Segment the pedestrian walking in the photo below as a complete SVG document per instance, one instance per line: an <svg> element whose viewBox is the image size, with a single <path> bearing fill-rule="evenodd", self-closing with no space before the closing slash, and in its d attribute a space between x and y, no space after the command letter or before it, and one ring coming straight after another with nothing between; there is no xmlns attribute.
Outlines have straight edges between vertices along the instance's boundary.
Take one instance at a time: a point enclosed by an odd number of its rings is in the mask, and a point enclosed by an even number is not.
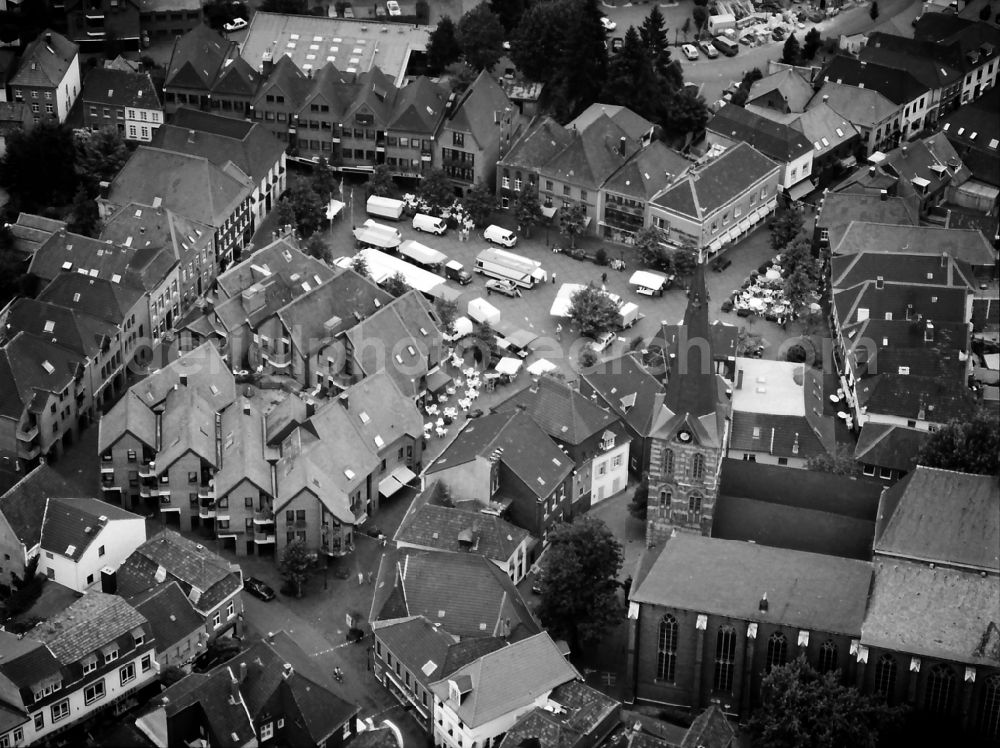
<svg viewBox="0 0 1000 748"><path fill-rule="evenodd" d="M373 577L373 573L374 572L370 571L367 574L367 581L370 586L372 583Z"/></svg>
<svg viewBox="0 0 1000 748"><path fill-rule="evenodd" d="M606 272L601 274L603 275L601 276L602 280L602 284L606 284L607 280L607 274Z"/></svg>
<svg viewBox="0 0 1000 748"><path fill-rule="evenodd" d="M561 323L556 325L556 330L557 340L561 341L562 327Z"/></svg>
<svg viewBox="0 0 1000 748"><path fill-rule="evenodd" d="M364 582L364 576L363 572L358 571L358 582L359 586L362 586Z"/></svg>
<svg viewBox="0 0 1000 748"><path fill-rule="evenodd" d="M387 542L387 537L384 533L379 535L380 546L385 549Z"/></svg>
<svg viewBox="0 0 1000 748"><path fill-rule="evenodd" d="M556 284L556 273L553 272L551 276L551 281L553 285Z"/></svg>

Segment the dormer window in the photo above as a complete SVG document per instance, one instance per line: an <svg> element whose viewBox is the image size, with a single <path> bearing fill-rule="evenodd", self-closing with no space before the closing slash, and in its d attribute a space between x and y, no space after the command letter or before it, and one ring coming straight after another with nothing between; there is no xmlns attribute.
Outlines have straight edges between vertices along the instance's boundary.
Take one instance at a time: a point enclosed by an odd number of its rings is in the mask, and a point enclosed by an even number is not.
<svg viewBox="0 0 1000 748"><path fill-rule="evenodd" d="M81 661L83 673L85 676L93 672L97 669L98 662L98 658L96 654L90 654Z"/></svg>
<svg viewBox="0 0 1000 748"><path fill-rule="evenodd" d="M607 430L602 434L601 446L602 450L609 450L614 448L616 436L611 430Z"/></svg>
<svg viewBox="0 0 1000 748"><path fill-rule="evenodd" d="M119 651L116 644L104 647L101 651L104 659L104 663L107 664L114 661L118 658Z"/></svg>

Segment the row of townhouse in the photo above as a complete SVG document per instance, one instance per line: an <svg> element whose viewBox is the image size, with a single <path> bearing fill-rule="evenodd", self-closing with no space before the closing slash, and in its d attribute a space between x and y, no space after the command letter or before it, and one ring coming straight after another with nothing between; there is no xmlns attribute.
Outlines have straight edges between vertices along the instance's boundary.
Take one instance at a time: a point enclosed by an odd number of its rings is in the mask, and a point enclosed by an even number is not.
<svg viewBox="0 0 1000 748"><path fill-rule="evenodd" d="M387 371L374 372L324 403L292 394L280 398L237 396L234 377L214 347L207 342L135 386L101 420L99 442L104 496L131 508L141 504L164 515L168 523L186 532L200 529L237 553L276 556L293 540L303 540L311 551L336 556L346 554L353 545L353 529L379 510L380 497L389 497L414 480L422 464L422 420L411 397L401 391ZM341 445L331 452L329 444Z"/></svg>
<svg viewBox="0 0 1000 748"><path fill-rule="evenodd" d="M62 0L58 5L65 15L68 36L86 53L108 51L112 43L122 50L137 53L152 43L171 39L202 23L203 13L201 5L194 0L91 0Z"/></svg>

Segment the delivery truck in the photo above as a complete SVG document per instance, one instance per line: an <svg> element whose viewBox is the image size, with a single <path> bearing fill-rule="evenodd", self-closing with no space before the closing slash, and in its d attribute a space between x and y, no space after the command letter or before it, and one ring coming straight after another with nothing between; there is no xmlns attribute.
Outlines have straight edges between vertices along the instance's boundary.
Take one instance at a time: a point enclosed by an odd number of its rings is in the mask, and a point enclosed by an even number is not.
<svg viewBox="0 0 1000 748"><path fill-rule="evenodd" d="M538 261L498 248L489 248L480 252L476 259L475 272L502 280L508 280L524 288L530 288L546 282L547 275Z"/></svg>
<svg viewBox="0 0 1000 748"><path fill-rule="evenodd" d="M367 201L366 208L367 214L393 220L400 220L404 214L405 204L403 201L385 197L376 196L372 195Z"/></svg>
<svg viewBox="0 0 1000 748"><path fill-rule="evenodd" d="M402 258L425 270L436 273L440 273L449 258L443 253L413 240L406 240L399 247L399 253Z"/></svg>

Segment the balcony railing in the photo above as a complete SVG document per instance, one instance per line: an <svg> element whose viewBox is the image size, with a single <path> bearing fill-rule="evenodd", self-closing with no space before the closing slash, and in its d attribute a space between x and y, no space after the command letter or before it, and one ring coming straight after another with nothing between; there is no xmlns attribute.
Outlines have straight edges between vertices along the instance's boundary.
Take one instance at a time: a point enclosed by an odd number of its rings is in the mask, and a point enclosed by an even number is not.
<svg viewBox="0 0 1000 748"><path fill-rule="evenodd" d="M156 477L155 468L155 460L151 460L141 464L138 472L139 478L151 478Z"/></svg>
<svg viewBox="0 0 1000 748"><path fill-rule="evenodd" d="M168 499L169 502L170 493L168 488L162 488L158 485L141 485L139 491L140 496L144 498L157 497L163 497Z"/></svg>
<svg viewBox="0 0 1000 748"><path fill-rule="evenodd" d="M255 544L264 544L275 543L276 541L274 532L254 532L253 540Z"/></svg>
<svg viewBox="0 0 1000 748"><path fill-rule="evenodd" d="M208 499L210 500L215 499L215 491L214 486L200 486L198 491L198 495L199 499Z"/></svg>
<svg viewBox="0 0 1000 748"><path fill-rule="evenodd" d="M111 464L101 464L100 471L102 475L108 474L113 475L115 470L114 466Z"/></svg>
<svg viewBox="0 0 1000 748"><path fill-rule="evenodd" d="M256 525L261 525L274 524L275 520L274 514L270 512L257 512L253 518L253 523Z"/></svg>
<svg viewBox="0 0 1000 748"><path fill-rule="evenodd" d="M289 351L281 352L274 352L262 351L262 357L264 362L274 367L281 368L288 367L291 363L291 354Z"/></svg>

